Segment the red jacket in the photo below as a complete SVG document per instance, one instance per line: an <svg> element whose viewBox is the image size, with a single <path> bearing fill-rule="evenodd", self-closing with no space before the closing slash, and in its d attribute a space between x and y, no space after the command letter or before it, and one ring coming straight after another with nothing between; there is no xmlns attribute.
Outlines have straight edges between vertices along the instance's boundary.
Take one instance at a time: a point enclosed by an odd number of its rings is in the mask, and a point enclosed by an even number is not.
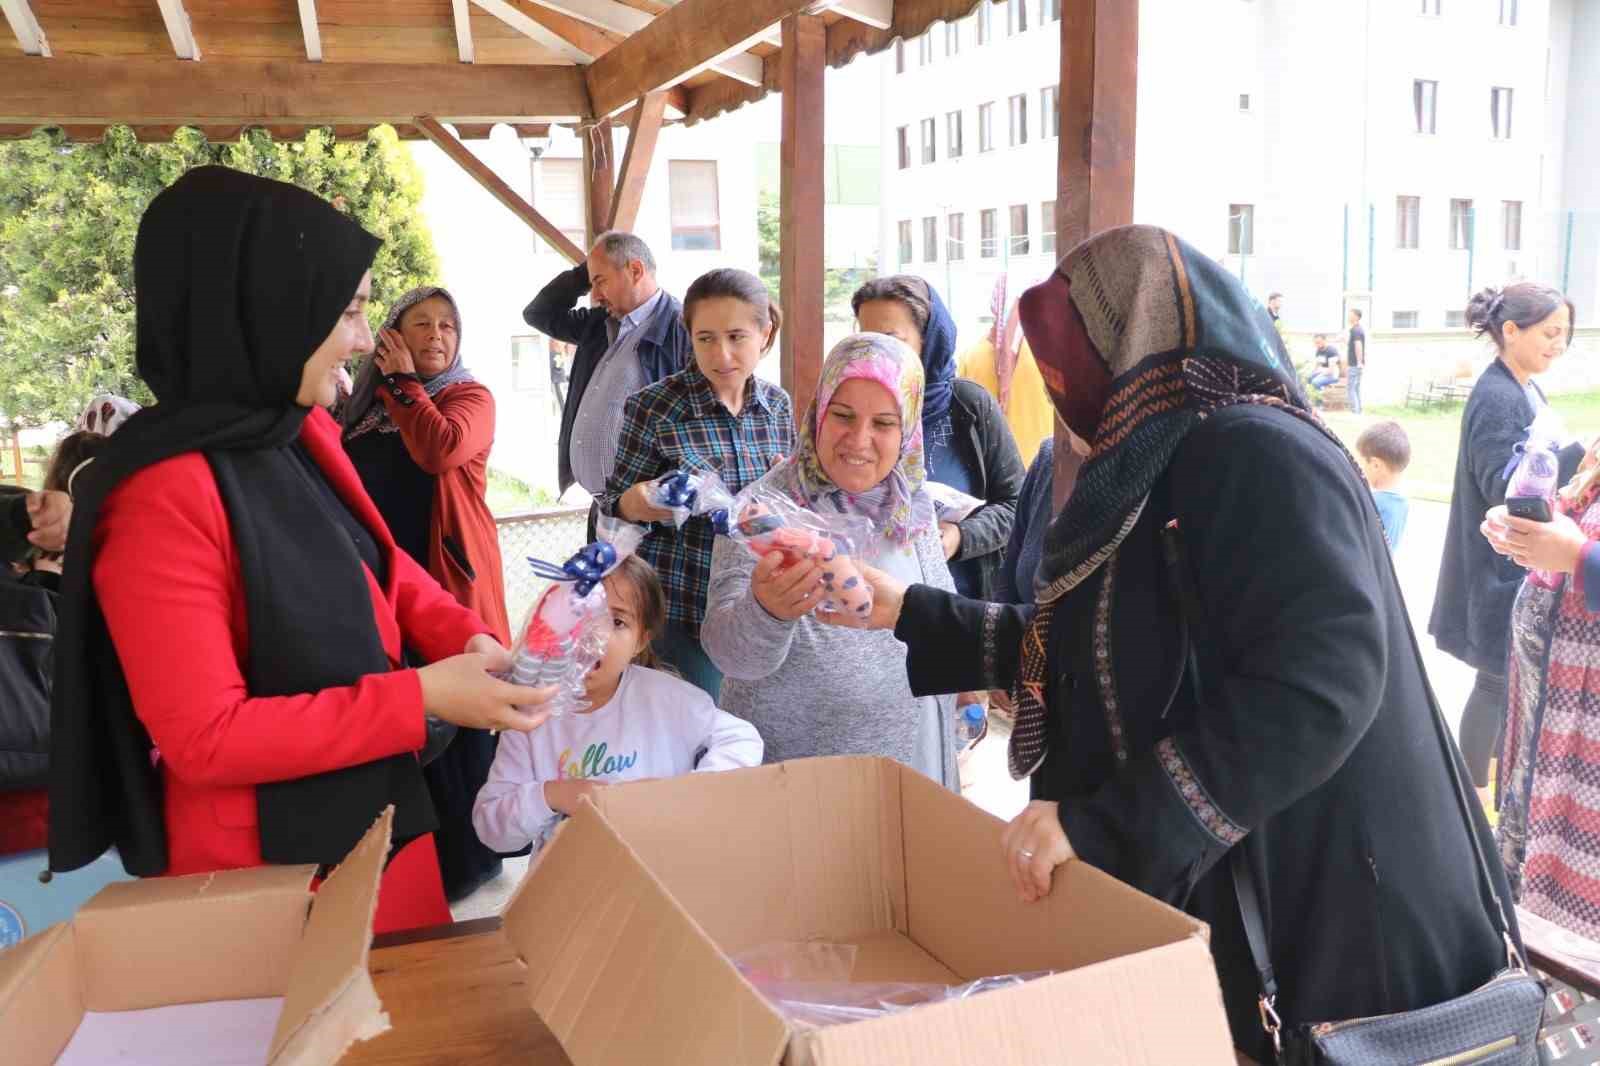
<svg viewBox="0 0 1600 1066"><path fill-rule="evenodd" d="M377 390L411 458L422 470L437 477L429 536L427 570L459 603L474 610L503 644L510 641L497 528L486 501L486 463L494 437L495 409L492 393L481 384L467 382L447 387L431 399L420 381L414 378L398 379L401 396L384 386ZM447 536L464 552L470 573L445 545Z"/></svg>
<svg viewBox="0 0 1600 1066"><path fill-rule="evenodd" d="M118 487L103 504L95 530L94 586L137 711L157 747L163 778L170 875L261 865L255 785L310 775L420 749L425 733L420 682L414 669L367 675L354 685L287 697L251 698L242 671L248 640L243 581L222 498L204 456L191 452L145 468ZM392 665L400 663L402 638L431 660L456 654L485 627L397 547L341 447L339 428L318 408L307 419L300 437L332 486L388 556L389 586L382 589L367 569L380 638ZM430 836L403 850L386 872L377 921L380 931L449 920Z"/></svg>

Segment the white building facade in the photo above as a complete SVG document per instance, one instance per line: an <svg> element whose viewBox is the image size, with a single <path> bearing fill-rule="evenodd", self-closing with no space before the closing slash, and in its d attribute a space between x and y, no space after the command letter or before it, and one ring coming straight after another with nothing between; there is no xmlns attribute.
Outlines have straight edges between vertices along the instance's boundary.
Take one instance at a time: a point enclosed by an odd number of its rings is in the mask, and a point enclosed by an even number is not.
<svg viewBox="0 0 1600 1066"><path fill-rule="evenodd" d="M1141 0L1134 219L1169 227L1240 275L1258 296L1283 291L1286 319L1298 329L1337 331L1348 307L1361 307L1374 330L1456 329L1471 291L1518 275L1567 286L1582 312L1600 299L1600 0ZM994 278L1004 271L1016 291L1047 273L1056 259L1053 218L1058 141L1051 107L1059 74L1059 25L1052 0L1007 0L892 50L881 60L884 80L884 267L920 273L948 291L964 337L986 316Z"/></svg>

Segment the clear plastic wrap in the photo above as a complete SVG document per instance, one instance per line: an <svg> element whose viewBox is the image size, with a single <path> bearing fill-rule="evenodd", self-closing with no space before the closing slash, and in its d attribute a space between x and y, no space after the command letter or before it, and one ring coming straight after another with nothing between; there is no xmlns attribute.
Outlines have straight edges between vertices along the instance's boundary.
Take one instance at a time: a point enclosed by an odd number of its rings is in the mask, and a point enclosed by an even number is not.
<svg viewBox="0 0 1600 1066"><path fill-rule="evenodd" d="M585 679L604 655L611 630L609 605L602 579L626 557L634 552L646 532L645 528L613 519L602 519L598 533L601 539L582 548L559 567L531 557L527 560L536 573L553 581L527 613L514 646L512 666L506 678L518 684L536 687L555 685L560 689L556 697L542 707L556 717L588 708Z"/></svg>
<svg viewBox="0 0 1600 1066"><path fill-rule="evenodd" d="M862 577L852 559L875 538L873 527L865 517L842 515L821 516L798 505L786 495L754 486L735 498L727 524L727 536L739 542L759 558L776 551L783 555L788 566L810 557L826 564L823 574L824 596L816 608L821 611L866 616L873 607L873 587Z"/></svg>
<svg viewBox="0 0 1600 1066"><path fill-rule="evenodd" d="M964 521L977 510L985 505L985 501L953 487L939 482L929 481L924 483L924 489L932 501L935 517L938 522L958 523Z"/></svg>
<svg viewBox="0 0 1600 1066"><path fill-rule="evenodd" d="M730 510L734 503L733 496L716 473L679 470L665 475L650 483L644 494L650 504L673 512L673 526L680 528L694 515L711 515L717 522L717 513Z"/></svg>
<svg viewBox="0 0 1600 1066"><path fill-rule="evenodd" d="M767 944L741 953L732 959L745 978L794 1026L819 1027L863 1021L933 1003L962 998L1052 975L1052 970L988 977L958 985L904 982L850 982L857 951L853 945L816 942Z"/></svg>
<svg viewBox="0 0 1600 1066"><path fill-rule="evenodd" d="M1547 408L1540 410L1528 429L1525 440L1516 445L1506 468L1507 486L1505 498L1508 511L1519 517L1548 521L1554 513L1556 493L1559 488L1559 451L1564 433L1559 417Z"/></svg>

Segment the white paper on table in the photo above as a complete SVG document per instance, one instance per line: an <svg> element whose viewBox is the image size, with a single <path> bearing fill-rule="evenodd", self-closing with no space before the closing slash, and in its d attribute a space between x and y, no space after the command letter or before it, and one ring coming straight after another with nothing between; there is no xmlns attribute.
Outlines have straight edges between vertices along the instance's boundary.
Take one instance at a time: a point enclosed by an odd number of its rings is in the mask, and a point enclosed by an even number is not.
<svg viewBox="0 0 1600 1066"><path fill-rule="evenodd" d="M985 501L948 485L930 480L924 483L924 487L933 503L937 521L941 522L958 523L964 521L977 510L985 505Z"/></svg>
<svg viewBox="0 0 1600 1066"><path fill-rule="evenodd" d="M108 1063L134 1066L264 1066L284 1001L282 996L176 1005L132 1011L85 1012L73 1037L57 1061L57 1066L103 1066Z"/></svg>

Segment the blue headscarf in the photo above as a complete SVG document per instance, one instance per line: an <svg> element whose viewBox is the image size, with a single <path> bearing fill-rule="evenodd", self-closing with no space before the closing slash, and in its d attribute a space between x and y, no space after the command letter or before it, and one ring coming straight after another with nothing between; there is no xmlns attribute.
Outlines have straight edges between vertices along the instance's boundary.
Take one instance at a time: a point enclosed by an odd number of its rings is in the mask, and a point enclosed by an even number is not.
<svg viewBox="0 0 1600 1066"><path fill-rule="evenodd" d="M921 358L924 370L925 387L922 419L925 432L947 418L957 375L956 360L956 327L953 319L934 287L922 279L914 279L926 290L930 311L928 323L923 330Z"/></svg>

